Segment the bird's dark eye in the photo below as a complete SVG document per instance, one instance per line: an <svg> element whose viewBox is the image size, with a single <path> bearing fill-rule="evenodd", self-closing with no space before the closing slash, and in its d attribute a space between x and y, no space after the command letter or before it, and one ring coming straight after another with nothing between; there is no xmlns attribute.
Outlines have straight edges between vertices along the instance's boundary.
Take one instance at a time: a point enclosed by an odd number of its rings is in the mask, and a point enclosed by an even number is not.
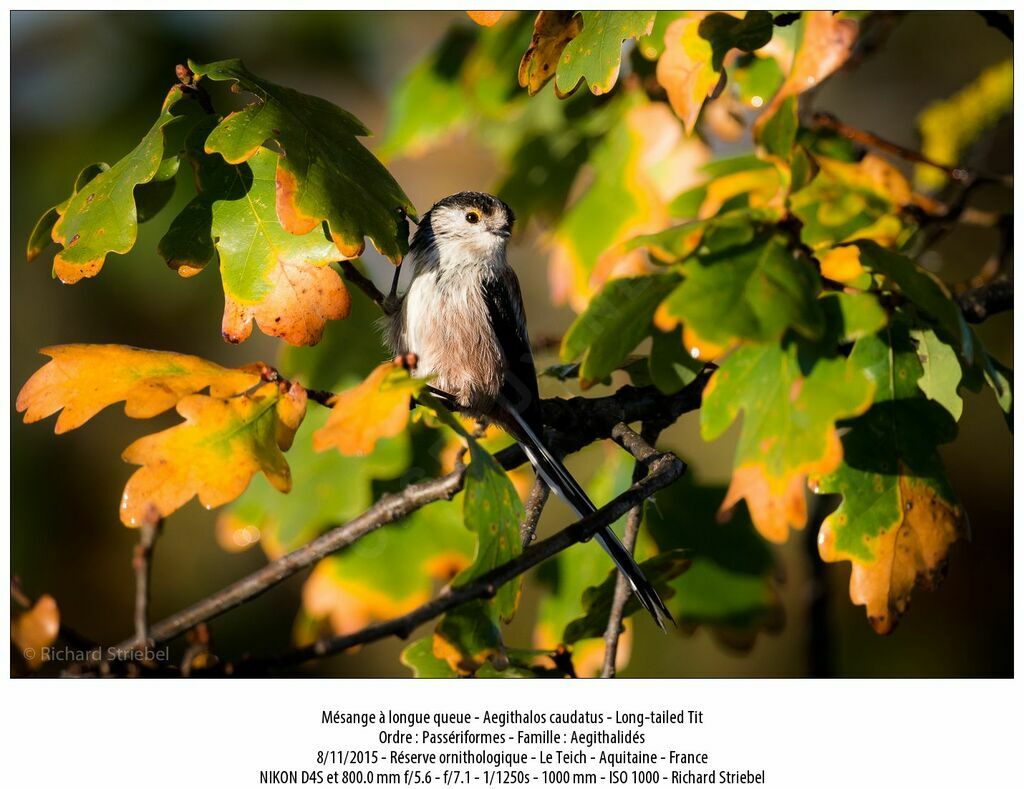
<svg viewBox="0 0 1024 789"><path fill-rule="evenodd" d="M472 224L476 224L480 219L480 214L476 211L468 211L465 216L466 221Z"/></svg>

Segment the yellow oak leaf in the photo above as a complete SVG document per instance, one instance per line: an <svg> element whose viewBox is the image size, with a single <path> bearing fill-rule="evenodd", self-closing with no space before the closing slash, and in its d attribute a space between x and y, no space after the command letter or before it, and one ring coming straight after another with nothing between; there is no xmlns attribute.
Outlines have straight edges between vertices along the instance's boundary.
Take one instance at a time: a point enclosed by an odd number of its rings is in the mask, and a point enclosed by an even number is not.
<svg viewBox="0 0 1024 789"><path fill-rule="evenodd" d="M54 643L58 635L60 627L60 615L56 600L51 596L47 594L41 596L29 610L21 612L11 619L11 640L20 650L25 660L32 669L38 668L44 661L43 650Z"/></svg>
<svg viewBox="0 0 1024 789"><path fill-rule="evenodd" d="M505 12L503 11L466 11L466 14L475 22L479 25L486 27L492 26L498 22Z"/></svg>
<svg viewBox="0 0 1024 789"><path fill-rule="evenodd" d="M674 20L667 28L665 34L665 50L657 64L656 71L657 82L666 90L672 108L683 121L688 135L692 133L705 99L711 94L722 76L712 68L712 47L710 42L700 36L698 31L702 14Z"/></svg>
<svg viewBox="0 0 1024 789"><path fill-rule="evenodd" d="M16 405L18 412L25 412L24 421L31 424L61 410L54 431L59 434L80 426L108 406L124 400L126 415L135 418L150 418L169 409L186 396L207 388L214 397L228 397L254 387L260 380L259 373L248 369L229 369L197 357L177 353L147 350L121 345L70 344L45 348L40 352L52 359L27 381L18 396Z"/></svg>
<svg viewBox="0 0 1024 789"><path fill-rule="evenodd" d="M166 517L196 495L203 506L213 508L235 499L245 490L254 474L261 470L275 488L286 493L291 487L290 471L282 450L287 448L305 413L307 395L297 383L288 388L278 383L266 383L251 393L228 398L199 395L188 395L176 405L185 422L167 430L141 438L129 446L122 455L126 461L141 466L128 481L121 501L121 519L126 525L134 527L155 517Z"/></svg>
<svg viewBox="0 0 1024 789"><path fill-rule="evenodd" d="M389 361L374 369L362 383L337 395L333 400L331 413L325 425L313 434L313 446L318 452L334 447L343 455L362 456L372 452L378 440L398 435L407 425L410 413L410 400L426 383L412 378L407 371Z"/></svg>
<svg viewBox="0 0 1024 789"><path fill-rule="evenodd" d="M932 589L943 576L950 546L967 532L967 520L962 508L943 497L934 486L901 472L898 488L900 503L897 521L876 536L864 536L863 550L873 558L866 562L863 554L855 555L838 548L835 530L847 516L840 511L826 518L819 535L819 552L825 562L847 561L851 561L850 600L857 605L865 605L871 627L879 634L889 634L909 605L911 592L918 584Z"/></svg>

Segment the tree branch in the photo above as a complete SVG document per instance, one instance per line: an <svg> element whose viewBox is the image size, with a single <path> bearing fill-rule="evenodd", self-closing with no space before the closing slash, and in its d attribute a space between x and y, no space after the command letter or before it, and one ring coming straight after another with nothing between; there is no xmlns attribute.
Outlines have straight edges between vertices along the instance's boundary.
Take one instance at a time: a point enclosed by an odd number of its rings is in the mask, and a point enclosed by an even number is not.
<svg viewBox="0 0 1024 789"><path fill-rule="evenodd" d="M671 453L665 453L649 459L648 474L608 504L552 536L527 547L519 556L460 586L447 588L429 602L402 616L370 626L351 634L323 638L308 646L273 658L243 660L226 668L227 673L258 672L271 668L293 665L339 653L353 647L393 636L405 639L419 626L466 602L493 597L499 588L538 564L577 543L591 539L600 529L614 522L636 505L679 478L685 470L685 464Z"/></svg>
<svg viewBox="0 0 1024 789"><path fill-rule="evenodd" d="M550 489L541 477L537 475L525 506L525 517L520 529L521 544L524 549L535 539L536 530L545 505L550 494Z"/></svg>
<svg viewBox="0 0 1024 789"><path fill-rule="evenodd" d="M1013 309L1013 281L1008 275L1002 274L984 285L964 291L954 297L967 322L980 323L993 315L1008 311Z"/></svg>
<svg viewBox="0 0 1024 789"><path fill-rule="evenodd" d="M445 476L413 484L402 491L385 496L359 516L324 533L320 537L151 627L148 635L154 644L163 643L266 592L286 579L380 527L393 522L434 501L451 498L461 490L466 469L458 468ZM551 426L545 433L552 449L564 453L574 452L598 439L611 437L618 422L628 423L657 417L673 421L682 414L699 408L703 391L712 369L705 369L694 381L673 395L665 395L653 387L625 386L612 395L601 398L552 399L541 402L545 423ZM527 460L521 448L515 444L496 454L495 458L504 469L514 468ZM113 647L115 653L127 653L134 645L134 639L129 639Z"/></svg>
<svg viewBox="0 0 1024 789"><path fill-rule="evenodd" d="M375 303L382 308L386 297L376 286L372 281L357 268L352 260L342 260L339 264L346 279L361 290Z"/></svg>

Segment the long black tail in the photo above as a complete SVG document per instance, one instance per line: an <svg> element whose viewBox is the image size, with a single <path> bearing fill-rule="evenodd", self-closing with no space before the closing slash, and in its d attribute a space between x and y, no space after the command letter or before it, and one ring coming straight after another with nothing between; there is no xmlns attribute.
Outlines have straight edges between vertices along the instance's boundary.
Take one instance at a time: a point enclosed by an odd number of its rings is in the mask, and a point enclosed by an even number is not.
<svg viewBox="0 0 1024 789"><path fill-rule="evenodd" d="M582 518L596 511L596 507L579 484L558 458L549 451L541 439L520 414L515 409L506 409L514 418L519 428L516 432L524 451L545 483ZM630 583L639 601L664 631L666 621L674 624L674 620L652 584L648 580L634 558L621 542L610 527L605 527L594 536Z"/></svg>

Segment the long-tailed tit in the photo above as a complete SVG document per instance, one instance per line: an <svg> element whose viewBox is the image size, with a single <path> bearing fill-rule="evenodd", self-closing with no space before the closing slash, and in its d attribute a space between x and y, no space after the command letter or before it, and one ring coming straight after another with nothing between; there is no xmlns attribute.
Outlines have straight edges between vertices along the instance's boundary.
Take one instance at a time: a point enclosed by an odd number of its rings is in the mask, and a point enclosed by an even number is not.
<svg viewBox="0 0 1024 789"><path fill-rule="evenodd" d="M506 430L519 442L539 475L581 518L595 511L595 505L561 462L545 445L537 379L517 276L507 261L506 248L515 217L510 207L494 196L476 192L463 192L441 199L423 217L411 243L408 261L415 268L412 283L390 320L387 339L395 355L415 355L415 375L431 378L435 393L460 411L492 421ZM596 539L630 583L640 601L661 627L672 616L633 558L608 526L596 534Z"/></svg>

